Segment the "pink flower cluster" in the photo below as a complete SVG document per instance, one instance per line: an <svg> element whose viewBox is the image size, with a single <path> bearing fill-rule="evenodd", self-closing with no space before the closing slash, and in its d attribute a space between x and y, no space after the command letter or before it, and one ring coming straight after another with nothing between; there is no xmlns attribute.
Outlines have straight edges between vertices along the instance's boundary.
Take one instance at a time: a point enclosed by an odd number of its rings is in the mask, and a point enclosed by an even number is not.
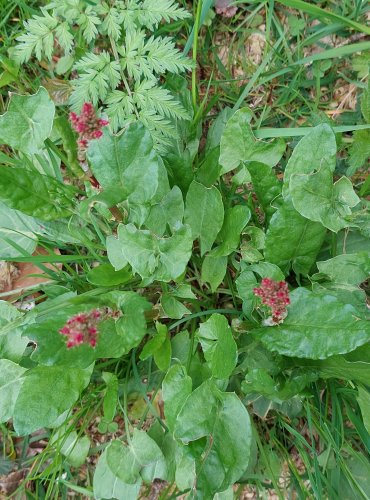
<svg viewBox="0 0 370 500"><path fill-rule="evenodd" d="M261 284L258 288L254 288L253 291L255 295L261 298L263 304L267 306L271 309L273 323L277 324L281 323L287 314L287 307L290 303L289 292L287 283L284 281L275 281L270 278L263 278Z"/></svg>
<svg viewBox="0 0 370 500"><path fill-rule="evenodd" d="M97 342L98 330L97 326L102 316L101 312L97 309L95 309L89 312L77 314L70 318L64 326L59 331L59 333L67 337L67 348L71 348L83 344L87 344L94 348Z"/></svg>
<svg viewBox="0 0 370 500"><path fill-rule="evenodd" d="M86 152L90 140L97 139L101 137L103 133L102 131L102 127L107 126L109 122L98 117L92 103L84 103L82 108L80 116L73 112L70 113L70 119L73 129L79 134L78 145L78 155L80 162L84 165L86 162Z"/></svg>

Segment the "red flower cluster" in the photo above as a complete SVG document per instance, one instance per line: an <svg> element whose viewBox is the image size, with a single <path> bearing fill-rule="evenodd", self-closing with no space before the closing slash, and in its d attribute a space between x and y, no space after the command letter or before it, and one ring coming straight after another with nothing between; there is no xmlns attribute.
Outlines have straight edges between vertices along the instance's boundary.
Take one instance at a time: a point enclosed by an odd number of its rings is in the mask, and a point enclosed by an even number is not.
<svg viewBox="0 0 370 500"><path fill-rule="evenodd" d="M67 337L67 348L71 348L83 344L89 344L92 348L96 346L98 331L97 327L98 323L101 319L102 314L97 308L87 313L80 313L71 317L63 327L59 331L59 333Z"/></svg>
<svg viewBox="0 0 370 500"><path fill-rule="evenodd" d="M90 140L97 139L101 137L103 133L101 129L109 123L108 121L97 117L96 112L92 104L93 103L84 103L82 107L80 116L73 112L70 113L70 119L73 129L79 134L78 145L78 156L80 161L84 166L86 163L86 151Z"/></svg>
<svg viewBox="0 0 370 500"><path fill-rule="evenodd" d="M272 322L276 324L281 323L287 314L287 307L290 303L288 286L285 281L275 281L269 278L262 279L260 287L252 289L255 295L261 298L263 304L267 306L271 309L272 317Z"/></svg>

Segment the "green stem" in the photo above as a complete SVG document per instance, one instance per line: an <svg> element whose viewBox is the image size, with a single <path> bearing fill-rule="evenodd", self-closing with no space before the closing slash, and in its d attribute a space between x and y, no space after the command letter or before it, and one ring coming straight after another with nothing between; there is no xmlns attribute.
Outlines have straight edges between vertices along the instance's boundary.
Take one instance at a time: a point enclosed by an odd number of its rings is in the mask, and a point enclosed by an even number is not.
<svg viewBox="0 0 370 500"><path fill-rule="evenodd" d="M192 56L193 61L194 65L192 71L192 100L194 111L196 113L197 103L197 61L198 43L200 23L200 19L202 7L202 0L198 0L197 5L196 11L196 15L194 27L194 36Z"/></svg>

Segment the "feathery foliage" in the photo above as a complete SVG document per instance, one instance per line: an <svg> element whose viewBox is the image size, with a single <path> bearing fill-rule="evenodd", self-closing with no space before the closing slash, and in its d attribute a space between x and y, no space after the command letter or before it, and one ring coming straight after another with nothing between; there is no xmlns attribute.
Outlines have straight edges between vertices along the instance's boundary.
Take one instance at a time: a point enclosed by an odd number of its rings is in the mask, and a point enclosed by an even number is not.
<svg viewBox="0 0 370 500"><path fill-rule="evenodd" d="M135 0L106 2L81 0L59 0L50 3L25 23L26 32L17 38L18 44L14 52L15 59L20 63L24 63L34 56L40 61L44 58L50 61L55 51L59 55L61 50L72 62L64 69L67 74L71 69L78 76L70 81L72 89L69 102L73 110L78 112L84 102L92 102L95 106L103 105L115 132L130 123L137 120L141 121L149 128L156 143L160 148L167 143L174 134L173 120L189 119L189 114L170 92L160 86L160 77L168 73L179 74L191 68L191 62L181 54L170 37L155 36L153 32L163 20L167 22L186 19L190 15L186 10L178 6L175 0Z"/></svg>

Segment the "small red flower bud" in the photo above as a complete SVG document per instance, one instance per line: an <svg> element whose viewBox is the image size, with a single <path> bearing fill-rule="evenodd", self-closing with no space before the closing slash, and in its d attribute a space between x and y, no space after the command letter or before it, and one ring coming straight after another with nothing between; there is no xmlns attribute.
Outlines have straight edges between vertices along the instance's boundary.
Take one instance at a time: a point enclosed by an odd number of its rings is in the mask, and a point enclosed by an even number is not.
<svg viewBox="0 0 370 500"><path fill-rule="evenodd" d="M288 284L284 281L277 282L269 278L262 278L260 287L253 289L253 293L257 296L261 298L262 304L267 306L271 309L272 317L272 322L277 324L282 322L287 314L286 306L290 304Z"/></svg>

